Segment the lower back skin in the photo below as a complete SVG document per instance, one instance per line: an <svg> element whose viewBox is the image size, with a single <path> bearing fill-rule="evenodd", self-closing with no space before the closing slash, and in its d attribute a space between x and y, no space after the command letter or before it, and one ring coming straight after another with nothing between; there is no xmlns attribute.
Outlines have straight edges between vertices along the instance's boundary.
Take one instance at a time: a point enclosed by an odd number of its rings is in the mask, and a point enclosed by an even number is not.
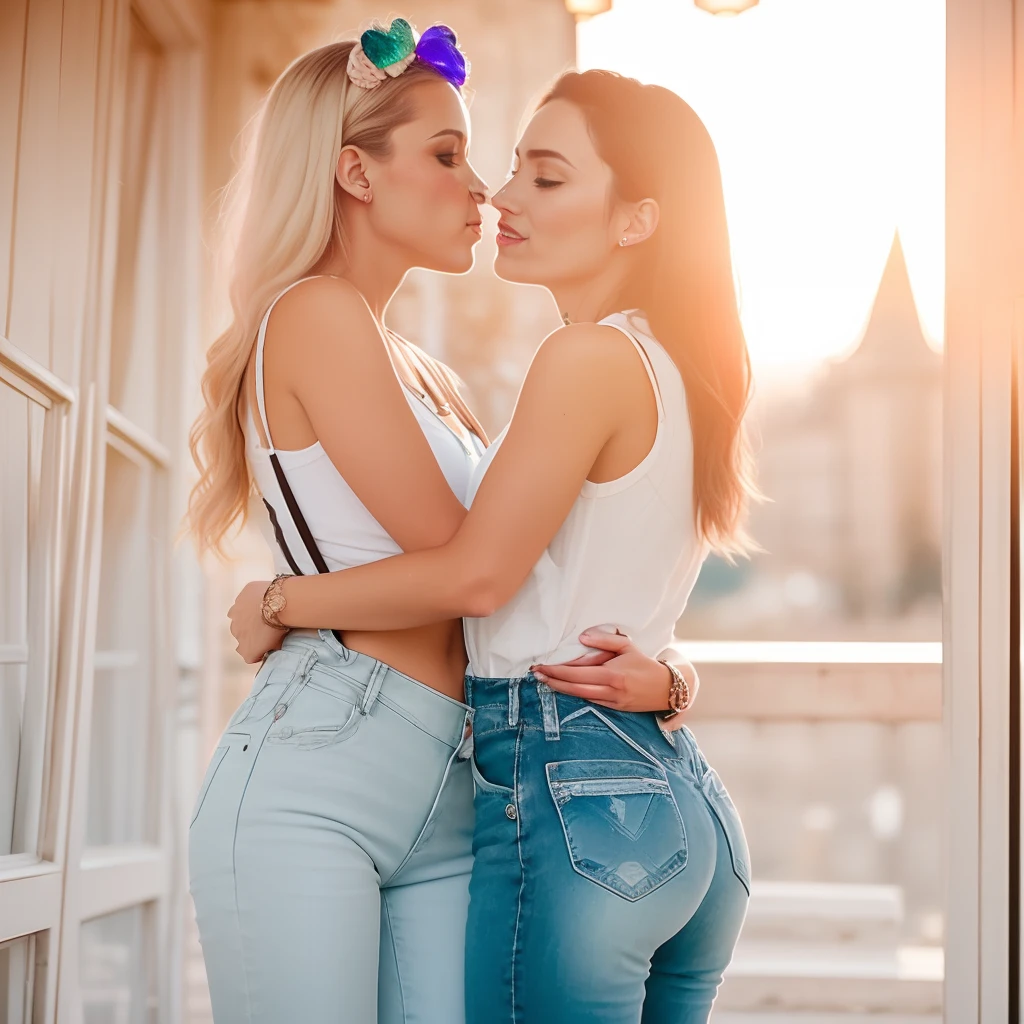
<svg viewBox="0 0 1024 1024"><path fill-rule="evenodd" d="M467 663L461 619L408 629L388 631L342 631L342 641L347 648L365 654L378 660L456 700L464 701L464 675Z"/></svg>

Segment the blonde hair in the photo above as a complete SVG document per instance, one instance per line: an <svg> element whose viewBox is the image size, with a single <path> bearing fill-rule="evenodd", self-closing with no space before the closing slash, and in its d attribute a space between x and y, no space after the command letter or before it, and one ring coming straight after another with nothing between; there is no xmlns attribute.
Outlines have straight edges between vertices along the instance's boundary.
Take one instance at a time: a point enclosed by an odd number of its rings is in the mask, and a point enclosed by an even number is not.
<svg viewBox="0 0 1024 1024"><path fill-rule="evenodd" d="M440 80L435 70L415 61L399 76L370 91L352 85L345 70L354 41L331 43L300 56L284 71L269 92L255 120L253 137L240 167L226 191L222 221L235 229L227 245L230 251L229 296L233 321L209 348L201 386L205 405L190 431L189 445L200 476L189 497L188 523L201 551L220 551L225 536L234 524L244 524L253 485L246 459L239 409L245 374L260 321L273 300L285 287L305 276L325 258L347 250L336 169L342 146L355 145L380 160L389 156L391 132L416 116L411 90L426 79ZM425 388L439 405L446 402L469 429L485 435L459 394L457 376L439 361L386 333L388 346L403 345Z"/></svg>

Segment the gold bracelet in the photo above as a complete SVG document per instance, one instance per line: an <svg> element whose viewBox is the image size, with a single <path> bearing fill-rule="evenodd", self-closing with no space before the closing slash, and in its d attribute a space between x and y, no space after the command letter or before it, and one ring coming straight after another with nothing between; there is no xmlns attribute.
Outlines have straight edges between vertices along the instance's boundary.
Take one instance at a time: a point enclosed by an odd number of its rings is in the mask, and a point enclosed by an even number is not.
<svg viewBox="0 0 1024 1024"><path fill-rule="evenodd" d="M691 700L689 686L681 671L673 663L659 659L669 670L671 677L669 700L670 711L662 716L667 719L685 711L689 708Z"/></svg>
<svg viewBox="0 0 1024 1024"><path fill-rule="evenodd" d="M279 616L286 606L286 598L283 591L283 581L295 574L278 574L265 590L261 605L261 616L265 624L275 629L287 632L290 628L280 622Z"/></svg>

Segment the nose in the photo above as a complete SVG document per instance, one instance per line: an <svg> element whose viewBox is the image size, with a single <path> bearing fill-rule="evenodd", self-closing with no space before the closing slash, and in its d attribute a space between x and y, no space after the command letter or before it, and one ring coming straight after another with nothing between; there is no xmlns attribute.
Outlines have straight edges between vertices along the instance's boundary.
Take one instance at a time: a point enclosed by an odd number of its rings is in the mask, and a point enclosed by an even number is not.
<svg viewBox="0 0 1024 1024"><path fill-rule="evenodd" d="M514 213L513 205L510 201L509 190L511 183L511 179L497 191L494 195L490 197L490 204L501 212L505 212Z"/></svg>
<svg viewBox="0 0 1024 1024"><path fill-rule="evenodd" d="M476 205L485 205L488 200L488 188L486 183L478 180L470 190L471 197Z"/></svg>
<svg viewBox="0 0 1024 1024"><path fill-rule="evenodd" d="M469 186L470 193L473 200L477 205L484 205L488 200L489 187L472 166L468 165L471 175Z"/></svg>

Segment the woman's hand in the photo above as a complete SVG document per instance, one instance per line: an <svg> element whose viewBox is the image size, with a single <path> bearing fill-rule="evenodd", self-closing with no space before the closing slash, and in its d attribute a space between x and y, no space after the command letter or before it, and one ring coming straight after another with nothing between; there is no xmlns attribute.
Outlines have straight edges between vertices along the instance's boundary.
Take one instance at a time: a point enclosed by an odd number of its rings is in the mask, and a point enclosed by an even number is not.
<svg viewBox="0 0 1024 1024"><path fill-rule="evenodd" d="M533 675L554 690L591 701L597 704L618 710L634 712L663 711L668 709L671 675L665 664L642 653L627 635L592 628L580 635L580 642L597 651L561 665L537 665L532 667ZM691 663L672 660L686 678L692 696L696 696L697 674ZM681 713L663 724L665 729L675 729L682 725L686 716Z"/></svg>
<svg viewBox="0 0 1024 1024"><path fill-rule="evenodd" d="M247 664L258 663L268 652L280 648L286 632L267 625L262 616L262 600L271 581L256 581L248 584L240 591L228 613L231 633L237 642L236 650Z"/></svg>

